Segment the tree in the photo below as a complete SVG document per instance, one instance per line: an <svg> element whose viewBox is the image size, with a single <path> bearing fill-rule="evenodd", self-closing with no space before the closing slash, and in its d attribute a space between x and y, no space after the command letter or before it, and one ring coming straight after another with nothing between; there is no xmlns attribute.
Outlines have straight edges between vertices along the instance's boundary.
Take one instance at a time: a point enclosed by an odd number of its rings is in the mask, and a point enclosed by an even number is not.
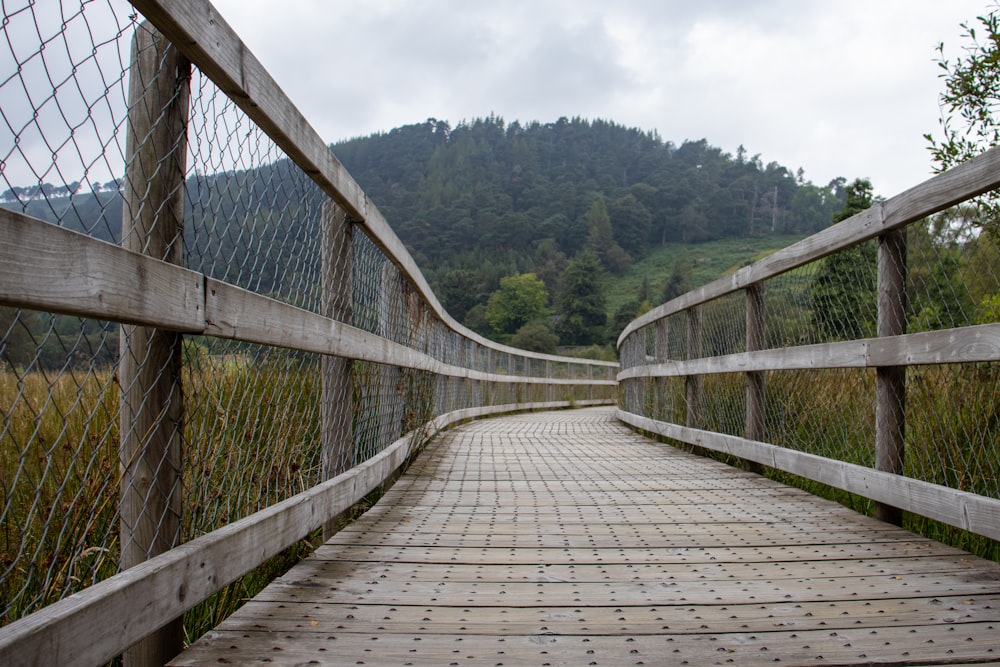
<svg viewBox="0 0 1000 667"><path fill-rule="evenodd" d="M692 267L691 260L685 250L675 261L672 271L665 284L661 296L661 302L665 303L689 291L692 287L691 281Z"/></svg>
<svg viewBox="0 0 1000 667"><path fill-rule="evenodd" d="M584 217L588 233L586 244L586 249L597 258L602 266L611 273L622 274L626 272L631 264L631 258L614 239L609 214L603 198L597 197Z"/></svg>
<svg viewBox="0 0 1000 667"><path fill-rule="evenodd" d="M1000 19L999 6L977 18L980 30L969 22L961 24L965 43L962 56L954 60L946 58L943 41L938 47L939 56L937 63L943 71L940 75L945 84L945 92L940 95L939 102L941 113L940 123L942 136L939 141L929 133L925 134L937 171L942 171L967 160L1000 143L1000 124L993 116L1000 103ZM983 195L977 202L986 214L983 225L995 238L1000 234L1000 195L995 191Z"/></svg>
<svg viewBox="0 0 1000 667"><path fill-rule="evenodd" d="M556 300L557 319L556 330L564 344L575 345L587 345L600 342L603 336L607 318L605 299L600 283L601 273L600 263L592 253L586 251L568 264L560 280L560 287Z"/></svg>
<svg viewBox="0 0 1000 667"><path fill-rule="evenodd" d="M559 341L559 336L553 332L546 322L539 320L534 320L519 328L510 341L511 346L526 350L550 354L555 354Z"/></svg>
<svg viewBox="0 0 1000 667"><path fill-rule="evenodd" d="M850 340L874 335L877 313L876 293L877 283L877 250L873 241L869 241L832 255L824 260L810 287L814 328L821 340ZM847 200L844 208L834 216L833 223L835 224L871 207L873 202L872 185L868 179L858 179L846 187Z"/></svg>
<svg viewBox="0 0 1000 667"><path fill-rule="evenodd" d="M544 284L533 272L501 278L499 289L491 295L486 307L486 319L497 333L512 334L527 323L546 316L548 297Z"/></svg>
<svg viewBox="0 0 1000 667"><path fill-rule="evenodd" d="M620 246L633 257L639 257L643 255L648 247L648 243L653 217L647 207L631 192L611 202L609 213L613 230L613 236Z"/></svg>

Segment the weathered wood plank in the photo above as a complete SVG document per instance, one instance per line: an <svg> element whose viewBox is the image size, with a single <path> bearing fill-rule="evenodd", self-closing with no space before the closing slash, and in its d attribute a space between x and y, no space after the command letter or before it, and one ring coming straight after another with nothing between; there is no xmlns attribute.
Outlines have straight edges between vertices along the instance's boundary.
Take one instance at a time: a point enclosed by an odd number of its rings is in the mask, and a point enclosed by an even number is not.
<svg viewBox="0 0 1000 667"><path fill-rule="evenodd" d="M890 199L823 230L746 267L657 307L630 323L618 338L618 345L634 331L658 320L789 271L843 249L876 237L1000 186L1000 149L993 148Z"/></svg>
<svg viewBox="0 0 1000 667"><path fill-rule="evenodd" d="M786 546L667 548L591 548L572 551L564 548L475 548L441 547L433 545L405 546L338 545L318 548L315 557L356 561L371 559L388 562L452 563L471 561L483 564L621 564L629 565L701 563L707 561L723 563L781 563L797 559L838 561L843 559L874 558L886 559L920 557L935 555L955 555L958 550L915 537L909 541L886 541L872 540L868 543L803 547L798 551L790 551Z"/></svg>
<svg viewBox="0 0 1000 667"><path fill-rule="evenodd" d="M928 637L925 628L918 636L908 627L865 628L838 630L782 630L756 633L747 631L714 635L710 642L701 634L676 634L668 631L652 634L630 633L612 636L580 634L557 635L548 631L511 637L493 634L456 636L430 633L386 634L375 628L367 634L339 633L336 629L295 632L295 642L269 632L213 632L170 664L177 667L212 664L220 658L227 662L246 662L264 660L273 665L302 665L314 660L322 664L341 664L346 655L369 664L437 665L460 664L494 665L683 664L794 665L869 665L876 661L894 664L958 664L963 661L988 661L996 659L995 626L992 622L952 624L953 631ZM359 645L366 647L367 652L356 652Z"/></svg>
<svg viewBox="0 0 1000 667"><path fill-rule="evenodd" d="M223 91L308 175L357 222L364 223L365 232L405 274L438 317L451 329L483 346L529 358L566 362L565 358L520 350L496 344L457 323L443 308L410 255L382 215L318 134L257 59L208 0L129 0L137 9L166 36ZM618 364L609 362L585 361L590 365L614 369Z"/></svg>
<svg viewBox="0 0 1000 667"><path fill-rule="evenodd" d="M713 664L795 664L948 663L989 660L1000 607L1000 567L762 478L640 438L610 421L610 410L533 414L467 424L438 438L376 507L179 657L174 665L241 663L261 659L281 664L590 664ZM688 531L691 547L671 547L670 537Z"/></svg>
<svg viewBox="0 0 1000 667"><path fill-rule="evenodd" d="M204 294L202 275L18 213L0 207L0 303L25 308L125 323L146 325L174 331L199 333L205 329L203 304Z"/></svg>
<svg viewBox="0 0 1000 667"><path fill-rule="evenodd" d="M618 376L619 381L642 377L677 377L695 374L701 374L845 368L987 362L1000 359L1000 324L995 323L960 328L854 341L810 345L743 353L685 361L673 361L630 368L621 371Z"/></svg>
<svg viewBox="0 0 1000 667"><path fill-rule="evenodd" d="M619 411L618 418L638 428L683 442L753 460L765 465L919 514L965 530L1000 540L1000 500L993 499L921 481L860 466L733 436L674 425Z"/></svg>
<svg viewBox="0 0 1000 667"><path fill-rule="evenodd" d="M655 635L664 633L702 635L707 624L721 632L770 632L781 629L837 631L843 629L894 627L918 628L948 623L957 624L977 619L981 622L1000 622L1000 596L936 596L932 598L915 597L874 604L866 600L853 600L773 604L686 604L676 608L649 607L589 606L585 608L531 608L507 606L478 607L473 611L461 607L430 605L393 605L326 603L321 605L284 601L281 606L255 600L248 602L238 615L223 622L217 629L230 632L260 632L263 626L273 633L336 630L337 634L354 633L369 635L373 632L416 635L430 632L455 636L490 634L501 637L542 634L561 635Z"/></svg>
<svg viewBox="0 0 1000 667"><path fill-rule="evenodd" d="M585 383L578 380L493 374L443 363L426 354L382 337L323 316L215 279L206 278L205 334L262 344L373 362L431 372L441 375L482 381L570 386ZM596 380L593 384L604 386L615 386L615 380Z"/></svg>

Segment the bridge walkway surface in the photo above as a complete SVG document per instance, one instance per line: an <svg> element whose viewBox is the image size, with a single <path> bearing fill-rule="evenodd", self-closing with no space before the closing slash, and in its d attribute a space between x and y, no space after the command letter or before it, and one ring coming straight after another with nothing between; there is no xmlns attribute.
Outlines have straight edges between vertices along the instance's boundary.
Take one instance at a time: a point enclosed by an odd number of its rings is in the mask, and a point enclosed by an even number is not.
<svg viewBox="0 0 1000 667"><path fill-rule="evenodd" d="M980 664L1000 661L1000 565L926 539L782 484L642 437L616 422L612 408L514 415L469 423L439 435L375 506L178 657L172 665L266 664L275 665L759 665Z"/></svg>

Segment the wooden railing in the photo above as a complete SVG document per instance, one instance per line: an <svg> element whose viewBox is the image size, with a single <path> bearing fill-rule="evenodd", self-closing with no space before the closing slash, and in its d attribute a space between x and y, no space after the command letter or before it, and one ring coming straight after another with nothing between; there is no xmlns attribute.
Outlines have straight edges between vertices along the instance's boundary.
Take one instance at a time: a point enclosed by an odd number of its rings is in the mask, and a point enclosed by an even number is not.
<svg viewBox="0 0 1000 667"><path fill-rule="evenodd" d="M0 628L0 664L100 664L124 652L128 664L160 664L181 649L180 615L318 528L332 529L332 520L389 478L435 432L459 421L502 412L614 403L618 364L539 354L498 345L461 326L449 316L382 215L239 38L206 0L163 2L137 0L132 3L154 28L137 28L129 108L122 247L0 208L0 305L92 318L122 325L121 361L117 368L121 394L120 484L105 485L98 505L119 504L121 572ZM321 431L323 476L315 486L213 531L180 544L179 490L183 484L183 335L226 339L322 356ZM182 231L187 84L192 64L227 94L326 195L322 216L322 294L318 313L185 267L177 240ZM360 411L374 412L376 449L370 456L352 450ZM358 303L359 252L379 255L364 304ZM421 411L430 420L403 434L401 425L413 423L408 399L420 387ZM363 305L374 322L368 329L351 325L352 313ZM359 406L359 368L369 374L369 402ZM375 250L357 250L362 235Z"/></svg>
<svg viewBox="0 0 1000 667"><path fill-rule="evenodd" d="M875 501L875 516L899 525L903 510L994 539L1000 539L1000 487L997 481L996 391L1000 356L1000 323L992 321L907 333L908 294L916 288L907 278L907 227L920 232L930 216L1000 186L1000 150L995 149L731 274L661 305L630 323L619 337L622 399L618 418L636 428L744 460L750 470L776 469ZM811 310L824 305L808 294L826 257L867 243L877 242L877 295L869 294L871 312L878 311L874 337L848 340L806 334ZM923 422L947 419L922 413L917 399L947 401L948 415L968 415L980 425L970 429L939 427L930 438ZM768 317L767 297L794 292L801 295L795 331L782 333L778 317ZM858 434L852 462L817 447L828 427ZM712 309L725 312L733 329L724 340L713 338L714 350L702 352L708 338L704 317ZM931 366L953 374L946 382L949 396L933 396L924 375ZM998 242L975 230L948 250L954 253ZM1000 269L994 262L983 267L996 291ZM961 465L963 470L953 489L940 482ZM732 414L720 416L715 403L724 392ZM833 416L848 402L863 407L837 420ZM817 424L802 435L787 424ZM712 393L704 389L708 381L716 383ZM911 262L910 271L927 269ZM794 393L785 387L799 383Z"/></svg>

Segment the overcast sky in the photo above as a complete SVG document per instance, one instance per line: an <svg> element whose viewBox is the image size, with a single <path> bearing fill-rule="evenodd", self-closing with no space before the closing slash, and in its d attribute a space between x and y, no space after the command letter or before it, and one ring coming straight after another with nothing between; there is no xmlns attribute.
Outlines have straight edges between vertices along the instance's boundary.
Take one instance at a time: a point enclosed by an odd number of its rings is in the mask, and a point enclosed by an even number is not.
<svg viewBox="0 0 1000 667"><path fill-rule="evenodd" d="M660 133L664 140L704 139L730 153L742 143L750 153L793 169L803 167L807 179L822 185L837 176L871 178L879 195L892 196L930 176L931 165L923 133L938 131L938 96L942 89L935 60L937 44L944 40L947 52L958 54L962 21L972 21L994 4L992 0L620 0L514 0L488 2L464 0L292 0L214 0L217 7L324 138L331 142L435 118L458 122L495 113L507 120L552 122L562 116L606 119Z"/></svg>

